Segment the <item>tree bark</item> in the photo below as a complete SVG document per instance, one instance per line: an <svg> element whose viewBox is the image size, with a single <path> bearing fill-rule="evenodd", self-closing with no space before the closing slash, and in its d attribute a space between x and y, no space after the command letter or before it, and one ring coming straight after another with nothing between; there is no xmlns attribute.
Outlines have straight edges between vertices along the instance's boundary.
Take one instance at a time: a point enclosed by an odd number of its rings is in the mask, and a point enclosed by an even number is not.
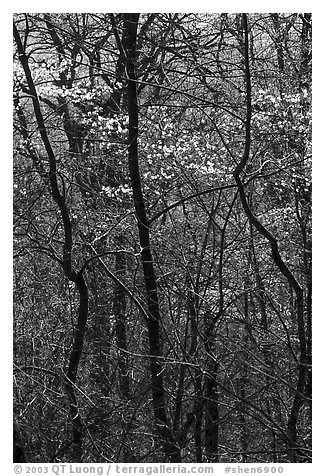
<svg viewBox="0 0 325 476"><path fill-rule="evenodd" d="M268 231L253 213L248 203L243 183L240 177L241 172L243 171L249 159L251 143L252 92L249 55L249 45L247 15L243 13L244 39L244 65L246 84L246 110L245 133L245 143L244 152L241 160L235 169L233 175L237 184L240 198L244 211L249 221L257 230L260 234L266 238L270 245L273 260L279 270L286 279L289 285L294 290L296 303L295 304L300 350L300 356L295 393L287 425L287 434L289 445L288 452L291 462L296 462L298 454L297 441L297 424L299 413L305 399L306 378L307 368L306 340L303 310L303 292L301 287L292 273L282 258L279 251L277 239Z"/></svg>
<svg viewBox="0 0 325 476"><path fill-rule="evenodd" d="M139 239L141 250L141 258L147 302L148 312L147 324L149 341L151 377L153 412L157 431L166 455L167 460L174 463L180 461L180 449L171 430L170 422L167 417L163 376L164 369L162 359L160 340L160 312L158 298L157 286L151 249L149 227L142 189L138 156L138 112L136 66L136 53L137 29L139 14L124 14L124 27L123 46L126 56L127 91L129 124L128 145L128 163L132 189L135 212L137 220Z"/></svg>
<svg viewBox="0 0 325 476"><path fill-rule="evenodd" d="M68 366L65 378L66 390L70 407L70 414L72 425L72 459L77 462L82 460L82 446L83 424L78 408L77 400L75 392L75 387L80 360L82 353L85 332L88 315L88 288L84 278L82 270L77 273L72 266L72 249L73 245L72 224L70 217L66 196L63 190L61 194L57 178L57 169L55 153L48 135L38 95L30 69L26 52L18 31L14 23L14 38L16 43L20 61L25 74L26 79L32 100L35 115L39 132L48 157L49 165L49 179L51 194L52 198L59 208L64 232L63 257L61 263L64 273L68 280L75 284L79 294L79 306L77 322L74 329L73 343Z"/></svg>

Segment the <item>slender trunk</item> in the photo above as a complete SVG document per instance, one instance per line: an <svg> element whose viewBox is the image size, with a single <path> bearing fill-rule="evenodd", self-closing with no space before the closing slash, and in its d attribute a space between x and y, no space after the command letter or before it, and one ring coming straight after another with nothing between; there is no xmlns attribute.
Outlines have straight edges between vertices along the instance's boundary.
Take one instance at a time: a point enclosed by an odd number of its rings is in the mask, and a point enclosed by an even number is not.
<svg viewBox="0 0 325 476"><path fill-rule="evenodd" d="M307 378L306 395L310 403L310 418L312 411L311 407L312 403L312 339L312 245L311 241L307 235L308 234L307 227L309 212L311 208L311 195L305 194L305 200L301 200L302 208L304 201L306 206L305 216L301 216L297 213L298 219L300 223L304 249L304 269L306 277L306 285L307 289L306 296L306 320L307 326L306 330L307 344L307 363L308 367ZM307 113L308 110L311 92L310 88L312 71L311 65L312 53L312 34L311 23L312 17L311 13L304 13L302 16L303 25L301 35L301 54L299 91L303 93L307 90L309 95L301 100L301 109ZM304 93L300 95L304 98ZM302 146L302 152L305 152Z"/></svg>
<svg viewBox="0 0 325 476"><path fill-rule="evenodd" d="M251 94L252 94L250 70L248 32L247 15L243 14L244 35L245 39L244 57L246 86L246 106L245 139L245 146L242 158L235 169L233 175L237 184L241 202L245 213L249 221L257 230L270 244L273 260L282 274L286 279L290 287L294 290L295 296L295 307L300 349L300 357L296 387L295 393L287 425L287 435L289 443L288 452L291 462L296 462L298 453L297 442L297 424L300 410L305 400L306 374L306 340L303 310L303 292L301 287L292 273L283 260L280 254L277 240L264 226L253 213L250 208L247 199L243 183L240 177L241 172L243 171L249 159L251 143L251 128L252 106Z"/></svg>
<svg viewBox="0 0 325 476"><path fill-rule="evenodd" d="M195 454L195 460L198 464L203 462L202 433L203 416L204 406L204 395L202 383L202 371L196 367L193 369L194 377L194 393L195 397L194 404L194 432ZM198 313L199 301L199 291L196 285L193 291L190 289L191 283L191 279L189 275L187 285L188 289L187 304L190 319L191 339L191 344L188 352L189 358L199 361L198 350L198 337L199 333L198 326L199 317Z"/></svg>
<svg viewBox="0 0 325 476"><path fill-rule="evenodd" d="M260 271L260 267L256 256L254 242L254 231L252 226L250 223L250 239L249 260L254 271L254 276L256 283L256 289L261 319L261 326L267 337L269 327L266 304L266 292L263 280ZM277 414L279 418L280 416L279 408L280 404L279 398L276 394L276 384L271 376L268 372L265 376L265 385L269 390L269 396L265 399L266 409L271 419L273 414ZM271 430L271 434L274 456L274 462L277 462L277 450L280 443L276 432ZM274 360L268 348L263 348L263 354L266 365L273 370L274 367L273 362Z"/></svg>
<svg viewBox="0 0 325 476"><path fill-rule="evenodd" d="M237 195L236 192L230 205L221 233L219 249L220 249L218 266L219 300L218 311L214 317L206 312L205 321L205 348L208 360L207 367L208 371L205 377L204 401L205 405L205 449L208 460L212 462L219 462L219 435L220 431L219 418L219 395L217 383L218 367L214 357L215 353L215 326L218 320L222 317L224 310L223 266L224 262L225 239L227 227Z"/></svg>
<svg viewBox="0 0 325 476"><path fill-rule="evenodd" d="M204 404L204 395L202 385L202 372L198 369L194 369L194 388L195 392L194 413L194 432L195 454L195 459L196 463L203 463L202 433L203 416Z"/></svg>
<svg viewBox="0 0 325 476"><path fill-rule="evenodd" d="M119 386L122 399L126 402L130 399L130 384L128 374L128 360L126 352L127 350L126 319L126 296L124 290L116 282L115 287L113 305L113 311L115 318L115 328L118 356L119 380ZM115 269L116 275L120 277L125 270L125 257L124 253L116 253L115 264ZM120 237L119 243L122 243L123 237Z"/></svg>
<svg viewBox="0 0 325 476"><path fill-rule="evenodd" d="M280 76L283 74L284 70L285 63L284 62L284 56L283 39L281 31L281 26L280 22L279 15L278 13L272 13L271 16L273 23L275 31L275 43L277 55L278 65ZM281 84L281 76L280 78L280 86Z"/></svg>
<svg viewBox="0 0 325 476"><path fill-rule="evenodd" d="M82 458L82 445L83 423L79 412L75 390L78 370L83 347L85 331L88 314L88 288L81 270L77 273L72 266L72 252L73 244L72 223L70 217L66 196L64 191L61 193L57 178L57 169L56 158L47 131L37 92L28 63L28 57L15 24L14 25L14 38L16 43L20 61L23 68L32 99L34 112L36 119L39 132L48 157L49 165L49 180L52 199L58 206L61 216L64 233L63 256L61 263L64 273L68 280L75 284L79 294L79 308L77 322L74 331L73 344L65 379L66 389L70 407L70 416L72 424L72 459L79 462Z"/></svg>
<svg viewBox="0 0 325 476"><path fill-rule="evenodd" d="M26 459L23 441L22 440L18 423L14 420L13 427L13 463L26 463Z"/></svg>
<svg viewBox="0 0 325 476"><path fill-rule="evenodd" d="M248 424L246 416L247 410L246 400L249 386L248 370L247 363L247 355L245 351L241 352L242 358L242 362L240 363L241 369L239 381L239 392L240 396L239 409L240 434L242 454L242 462L247 463L248 439L248 430L247 426ZM249 314L249 293L250 285L249 278L247 275L244 285L245 289L244 300L244 331L243 340L245 348L249 348L250 339L249 322L250 317Z"/></svg>
<svg viewBox="0 0 325 476"><path fill-rule="evenodd" d="M136 60L136 51L137 29L139 14L124 14L124 31L123 45L126 55L126 71L128 79L127 88L129 126L128 149L128 162L132 188L134 205L137 221L141 253L141 258L147 302L148 312L147 324L149 341L152 396L153 409L157 432L163 446L167 460L174 463L180 461L180 450L173 435L166 411L164 383L163 376L164 368L162 364L162 356L160 342L160 314L157 287L152 256L148 220L143 195L139 168L138 153L138 112L137 93L136 70L135 66Z"/></svg>
<svg viewBox="0 0 325 476"><path fill-rule="evenodd" d="M123 462L127 463L136 461L132 450L132 444L130 434L132 427L132 418L130 405L131 395L129 372L129 366L127 350L128 349L127 340L126 315L126 295L124 290L119 284L115 283L113 307L113 311L115 318L115 327L118 358L119 384L120 395L123 402L123 408L121 412L121 418L122 434L121 443L123 454ZM115 269L116 275L120 278L125 275L125 271L126 261L124 253L116 253L115 264ZM119 247L123 248L123 236L118 236Z"/></svg>
<svg viewBox="0 0 325 476"><path fill-rule="evenodd" d="M216 379L218 371L218 367L217 363L211 361L205 381L205 446L207 461L214 463L219 463L219 399ZM211 349L209 351L210 354Z"/></svg>
<svg viewBox="0 0 325 476"><path fill-rule="evenodd" d="M76 280L76 284L79 294L79 307L77 324L74 330L74 339L68 368L65 379L67 395L69 399L73 433L73 441L72 454L75 462L80 462L82 459L82 448L83 424L81 416L79 412L75 391L75 387L80 360L82 353L88 313L88 288L85 282L83 275L79 273Z"/></svg>
<svg viewBox="0 0 325 476"><path fill-rule="evenodd" d="M205 421L205 452L207 460L214 463L219 462L219 396L217 380L218 370L218 364L215 359L215 324L214 318L207 311L205 318L205 326L206 330L205 341L205 349L208 361L207 364L207 371L205 375L204 386ZM222 315L223 301L223 292L220 298L219 309L219 315Z"/></svg>
<svg viewBox="0 0 325 476"><path fill-rule="evenodd" d="M301 92L305 89L310 90L311 68L311 59L312 55L311 50L312 33L311 26L311 21L312 17L311 13L306 13L301 15L302 22L301 43L301 53L299 82L299 88Z"/></svg>

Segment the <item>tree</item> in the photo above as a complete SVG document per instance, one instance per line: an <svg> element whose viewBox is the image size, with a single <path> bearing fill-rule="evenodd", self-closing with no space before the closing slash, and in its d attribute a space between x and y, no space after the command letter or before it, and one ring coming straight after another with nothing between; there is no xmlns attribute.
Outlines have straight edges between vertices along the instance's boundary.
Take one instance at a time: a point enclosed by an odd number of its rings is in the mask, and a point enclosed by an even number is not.
<svg viewBox="0 0 325 476"><path fill-rule="evenodd" d="M15 412L28 461L219 462L310 462L311 384L311 228L310 151L311 15L307 14L68 14L15 14L14 107L15 378Z"/></svg>

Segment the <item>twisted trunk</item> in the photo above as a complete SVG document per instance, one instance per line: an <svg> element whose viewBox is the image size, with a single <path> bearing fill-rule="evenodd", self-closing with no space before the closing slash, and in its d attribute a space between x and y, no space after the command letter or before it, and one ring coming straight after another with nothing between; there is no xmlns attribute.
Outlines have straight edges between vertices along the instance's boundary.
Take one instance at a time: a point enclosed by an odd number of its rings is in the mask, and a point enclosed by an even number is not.
<svg viewBox="0 0 325 476"><path fill-rule="evenodd" d="M61 193L57 178L57 167L55 154L47 132L38 94L33 80L28 61L28 57L16 26L14 23L14 37L17 47L20 62L24 71L27 83L33 103L33 107L39 132L48 157L49 167L49 177L50 189L52 198L59 208L64 232L64 241L62 253L63 257L61 263L64 273L68 280L75 284L79 294L79 307L77 321L74 330L73 343L67 371L65 377L65 383L70 409L70 416L72 424L72 459L79 462L82 458L82 447L83 423L79 413L75 389L79 364L82 353L85 332L88 314L88 288L84 278L82 270L78 272L73 269L72 262L72 253L73 241L72 226L66 197L64 187Z"/></svg>
<svg viewBox="0 0 325 476"><path fill-rule="evenodd" d="M247 15L243 13L244 39L244 55L246 87L246 110L245 133L245 146L243 155L241 160L238 164L233 173L237 185L242 206L247 217L250 223L270 244L272 256L274 262L293 290L295 294L295 304L300 350L300 355L295 393L287 425L287 434L289 445L288 451L291 462L296 462L298 454L297 441L297 423L300 410L305 400L306 379L307 369L307 358L306 339L303 309L303 292L301 287L292 273L282 258L279 251L277 239L269 232L253 213L248 203L243 183L240 176L248 162L250 154L251 140L251 125L252 109L250 64L249 57L249 34L247 20Z"/></svg>

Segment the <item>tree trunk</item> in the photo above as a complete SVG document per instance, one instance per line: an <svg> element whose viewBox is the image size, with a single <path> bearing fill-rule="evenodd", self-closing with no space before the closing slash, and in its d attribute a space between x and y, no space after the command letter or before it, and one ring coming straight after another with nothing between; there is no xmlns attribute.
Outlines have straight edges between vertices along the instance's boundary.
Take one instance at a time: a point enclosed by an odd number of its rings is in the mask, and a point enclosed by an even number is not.
<svg viewBox="0 0 325 476"><path fill-rule="evenodd" d="M24 447L21 436L18 424L14 421L13 426L13 463L26 463L26 459L25 454Z"/></svg>
<svg viewBox="0 0 325 476"><path fill-rule="evenodd" d="M160 313L156 281L150 241L149 227L143 195L139 168L138 153L138 114L136 68L136 51L137 29L139 14L124 14L124 31L123 44L126 55L126 69L128 80L127 89L129 125L128 148L128 162L132 188L134 205L137 221L141 253L141 257L148 310L147 324L149 341L152 396L153 409L156 428L165 452L166 457L169 462L180 462L180 449L171 430L166 411L165 400L165 394L163 376L164 368L162 364L162 356L160 342Z"/></svg>
<svg viewBox="0 0 325 476"><path fill-rule="evenodd" d="M120 396L123 402L123 408L121 412L122 440L121 444L123 448L123 457L122 461L126 463L134 462L135 458L132 449L132 442L130 438L130 433L132 426L132 417L130 405L131 396L129 372L129 366L127 350L128 349L127 340L126 315L126 308L127 304L125 291L119 284L115 283L113 307L113 311L115 319L115 328L118 357L119 385ZM115 264L115 270L116 274L119 278L125 275L125 269L126 263L125 254L123 253L116 253ZM121 248L123 248L123 236L119 236L117 240Z"/></svg>
<svg viewBox="0 0 325 476"><path fill-rule="evenodd" d="M252 92L250 70L247 15L243 13L243 20L245 41L244 56L244 65L246 84L246 102L245 143L244 152L241 160L235 169L233 175L237 184L240 197L243 208L249 221L257 230L260 234L266 238L270 245L273 260L279 270L286 279L290 287L294 290L296 300L295 304L300 350L300 358L295 393L287 425L287 435L289 444L288 451L289 457L291 462L296 462L298 453L297 442L297 424L299 413L305 398L306 376L307 363L306 354L306 339L303 309L303 292L301 287L292 273L280 255L277 239L268 231L253 213L250 208L247 199L243 183L240 176L248 161L250 155L251 139L251 127L252 107L251 96Z"/></svg>
<svg viewBox="0 0 325 476"><path fill-rule="evenodd" d="M72 350L70 356L69 364L65 379L66 387L70 405L70 411L72 423L73 436L72 457L76 463L82 461L82 448L83 424L81 416L79 412L75 391L75 387L80 360L82 353L88 313L88 289L82 274L78 273L76 281L76 285L79 293L79 307L77 324L74 330L74 338Z"/></svg>
<svg viewBox="0 0 325 476"><path fill-rule="evenodd" d="M49 167L49 181L52 199L58 207L61 217L64 234L64 239L61 264L64 274L68 280L72 282L76 285L79 295L79 308L77 322L74 331L72 350L70 355L69 364L65 379L66 389L69 402L73 436L72 443L72 459L77 462L82 460L82 443L83 423L78 408L75 387L79 365L83 347L86 324L88 316L88 288L83 275L83 267L79 273L75 271L72 266L72 256L73 240L72 227L67 200L64 190L61 193L57 178L57 166L55 154L45 125L43 114L41 108L39 99L28 62L28 57L15 24L14 25L14 35L20 60L32 98L33 106L39 132L48 157Z"/></svg>
<svg viewBox="0 0 325 476"><path fill-rule="evenodd" d="M216 378L218 370L218 366L216 362L211 362L205 382L205 442L206 456L208 461L214 463L219 463L219 402Z"/></svg>

